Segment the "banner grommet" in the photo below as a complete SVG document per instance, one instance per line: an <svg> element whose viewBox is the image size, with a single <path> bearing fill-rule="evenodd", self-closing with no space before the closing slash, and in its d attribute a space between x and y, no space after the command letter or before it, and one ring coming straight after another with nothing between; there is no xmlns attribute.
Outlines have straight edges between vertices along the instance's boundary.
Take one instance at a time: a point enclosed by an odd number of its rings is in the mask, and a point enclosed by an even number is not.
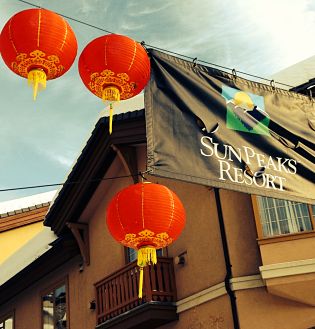
<svg viewBox="0 0 315 329"><path fill-rule="evenodd" d="M232 72L233 80L236 80L237 78L237 72L233 67Z"/></svg>
<svg viewBox="0 0 315 329"><path fill-rule="evenodd" d="M270 80L270 85L274 92L276 89L275 82L272 78L272 80Z"/></svg>

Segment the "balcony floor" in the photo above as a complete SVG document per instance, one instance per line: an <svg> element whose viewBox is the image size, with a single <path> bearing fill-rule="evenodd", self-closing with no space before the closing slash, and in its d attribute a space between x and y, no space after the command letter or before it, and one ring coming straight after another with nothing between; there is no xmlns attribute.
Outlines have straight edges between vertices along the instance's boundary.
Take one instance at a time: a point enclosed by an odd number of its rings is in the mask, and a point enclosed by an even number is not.
<svg viewBox="0 0 315 329"><path fill-rule="evenodd" d="M110 328L115 329L153 329L175 320L178 320L178 315L176 312L176 307L175 303L157 302L152 301L145 303L126 312L121 314L120 315L97 326L96 325L96 329L106 329Z"/></svg>

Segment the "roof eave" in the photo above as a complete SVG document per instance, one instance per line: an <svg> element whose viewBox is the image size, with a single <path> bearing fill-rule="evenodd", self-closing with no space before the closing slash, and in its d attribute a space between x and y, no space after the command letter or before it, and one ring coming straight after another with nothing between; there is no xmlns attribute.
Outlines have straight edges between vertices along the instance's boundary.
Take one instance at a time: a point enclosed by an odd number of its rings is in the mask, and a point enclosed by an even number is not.
<svg viewBox="0 0 315 329"><path fill-rule="evenodd" d="M0 305L4 304L29 287L34 283L38 281L75 256L80 254L79 249L74 239L70 237L64 237L64 238L56 240L52 248L39 257L10 279L0 286Z"/></svg>
<svg viewBox="0 0 315 329"><path fill-rule="evenodd" d="M46 216L44 225L49 226L58 235L67 230L66 225L67 222L77 222L78 219L107 171L115 158L116 154L111 145L116 145L141 143L146 141L146 133L144 115L144 110L121 114L114 116L114 121L113 132L110 136L108 133L108 117L101 118L96 125L92 134L71 172Z"/></svg>

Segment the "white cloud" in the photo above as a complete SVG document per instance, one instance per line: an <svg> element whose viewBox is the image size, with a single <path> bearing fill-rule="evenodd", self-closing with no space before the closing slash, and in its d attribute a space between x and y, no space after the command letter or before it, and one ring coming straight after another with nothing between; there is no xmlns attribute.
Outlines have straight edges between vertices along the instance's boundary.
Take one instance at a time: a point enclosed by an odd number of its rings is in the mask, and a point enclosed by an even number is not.
<svg viewBox="0 0 315 329"><path fill-rule="evenodd" d="M74 159L75 158L69 158L59 154L49 153L49 155L50 159L51 159L59 164L64 167L69 168L72 166Z"/></svg>
<svg viewBox="0 0 315 329"><path fill-rule="evenodd" d="M154 1L155 2L150 2L146 4L146 5L142 3L142 5L140 6L134 3L131 5L129 5L130 11L128 11L128 15L132 17L137 17L142 16L155 14L164 10L174 5L170 2L164 2L160 4Z"/></svg>
<svg viewBox="0 0 315 329"><path fill-rule="evenodd" d="M94 8L90 1L85 0L81 0L81 6L78 6L79 10L79 12L85 15L87 15L94 11Z"/></svg>

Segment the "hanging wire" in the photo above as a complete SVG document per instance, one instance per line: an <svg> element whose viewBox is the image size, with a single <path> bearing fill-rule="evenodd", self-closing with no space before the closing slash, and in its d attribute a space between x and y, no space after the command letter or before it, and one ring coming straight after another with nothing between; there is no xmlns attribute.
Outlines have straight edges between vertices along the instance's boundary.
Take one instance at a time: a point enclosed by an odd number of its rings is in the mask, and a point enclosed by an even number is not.
<svg viewBox="0 0 315 329"><path fill-rule="evenodd" d="M115 33L110 31L85 22L69 16L67 16L63 14L56 12L54 12L60 16L70 20L96 29L107 33ZM33 3L23 0L16 0L19 2L24 3L37 8L42 8L41 6L33 4Z"/></svg>
<svg viewBox="0 0 315 329"><path fill-rule="evenodd" d="M41 6L35 4L22 0L16 0L18 1L29 5L37 8L41 8Z"/></svg>
<svg viewBox="0 0 315 329"><path fill-rule="evenodd" d="M172 51L162 48L153 45L147 44L143 41L140 42L140 43L153 49L154 49L168 53L179 57L188 59L192 61L194 61L196 57L192 57ZM81 20L56 12L56 14L57 14L65 18L81 24L86 26L91 27L100 31L108 33L116 33L85 22ZM220 68L228 71L232 71L232 68L227 67L213 63L203 60L198 60L198 62L206 64L211 66ZM237 70L237 72L243 75L270 82L273 80L245 72ZM22 0L16 0L19 2L24 3L37 8L43 8L40 6L32 3L28 1ZM277 81L276 83L280 85L285 86L290 88L294 88L295 87L288 84L282 83Z"/></svg>
<svg viewBox="0 0 315 329"><path fill-rule="evenodd" d="M127 178L138 176L142 177L142 179L146 180L148 179L144 177L144 174L150 173L150 169L146 171L137 173L137 174L130 175L126 175L110 177L97 179L93 179L84 181L72 181L64 183L57 183L38 185L26 186L0 189L0 192L4 192L22 190L32 189L48 187L65 186L70 185L85 184L103 181Z"/></svg>

